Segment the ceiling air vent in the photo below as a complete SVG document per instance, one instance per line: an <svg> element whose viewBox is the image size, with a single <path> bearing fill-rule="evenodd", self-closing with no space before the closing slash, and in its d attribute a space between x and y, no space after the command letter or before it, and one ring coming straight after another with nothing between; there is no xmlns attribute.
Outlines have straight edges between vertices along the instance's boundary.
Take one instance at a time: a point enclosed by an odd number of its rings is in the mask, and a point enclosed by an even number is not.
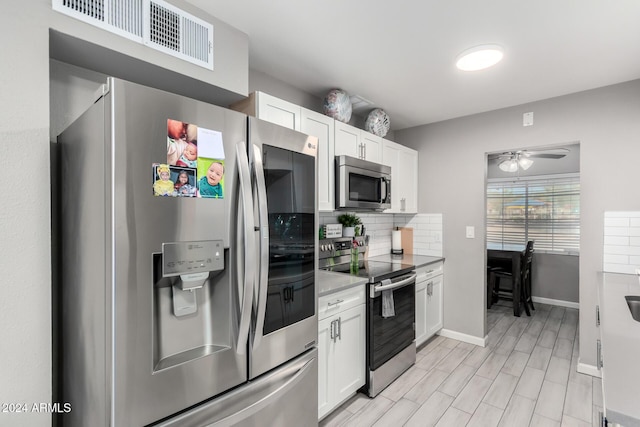
<svg viewBox="0 0 640 427"><path fill-rule="evenodd" d="M148 37L145 37L145 43L152 47L209 69L213 69L213 26L165 2L158 0L153 0L149 2L148 26Z"/></svg>
<svg viewBox="0 0 640 427"><path fill-rule="evenodd" d="M350 95L350 99L352 106L352 111L357 114L362 114L374 108L374 104L370 101L358 95Z"/></svg>
<svg viewBox="0 0 640 427"><path fill-rule="evenodd" d="M53 9L57 11L137 42L208 69L213 70L213 25L187 13L161 0L52 0Z"/></svg>
<svg viewBox="0 0 640 427"><path fill-rule="evenodd" d="M143 5L145 0L53 0L52 5L54 10L130 39L140 43L143 41Z"/></svg>

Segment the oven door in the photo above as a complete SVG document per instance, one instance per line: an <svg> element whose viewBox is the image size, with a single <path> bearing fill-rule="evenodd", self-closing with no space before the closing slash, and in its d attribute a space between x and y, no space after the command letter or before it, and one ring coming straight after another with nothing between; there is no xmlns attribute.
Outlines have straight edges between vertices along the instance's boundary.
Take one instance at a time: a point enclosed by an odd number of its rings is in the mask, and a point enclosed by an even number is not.
<svg viewBox="0 0 640 427"><path fill-rule="evenodd" d="M368 308L367 331L368 336L367 347L367 354L368 370L374 371L410 345L415 339L415 272L411 274L392 279L392 284L385 284L377 283L370 286L370 297L368 301ZM382 291L392 290L395 315L390 317L382 317Z"/></svg>

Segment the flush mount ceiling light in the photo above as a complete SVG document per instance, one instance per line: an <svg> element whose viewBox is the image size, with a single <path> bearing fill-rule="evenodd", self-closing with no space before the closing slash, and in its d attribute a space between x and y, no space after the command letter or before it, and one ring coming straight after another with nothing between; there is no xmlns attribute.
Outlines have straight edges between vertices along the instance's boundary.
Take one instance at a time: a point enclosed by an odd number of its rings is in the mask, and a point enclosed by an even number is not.
<svg viewBox="0 0 640 427"><path fill-rule="evenodd" d="M481 70L492 66L498 63L503 57L503 50L501 46L497 45L481 45L466 50L457 56L456 64L457 68L464 71L472 71Z"/></svg>

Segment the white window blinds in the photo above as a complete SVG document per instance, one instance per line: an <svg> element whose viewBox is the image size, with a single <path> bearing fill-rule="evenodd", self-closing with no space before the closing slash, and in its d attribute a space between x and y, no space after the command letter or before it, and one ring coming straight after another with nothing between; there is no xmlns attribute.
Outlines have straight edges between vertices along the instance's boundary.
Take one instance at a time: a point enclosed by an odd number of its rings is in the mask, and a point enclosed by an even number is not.
<svg viewBox="0 0 640 427"><path fill-rule="evenodd" d="M569 252L578 252L580 236L580 191L579 176L574 174L540 178L536 177L521 178L517 181L509 180L489 180L487 187L487 242L499 246L514 244L524 245L529 240L535 240L534 248L538 251Z"/></svg>

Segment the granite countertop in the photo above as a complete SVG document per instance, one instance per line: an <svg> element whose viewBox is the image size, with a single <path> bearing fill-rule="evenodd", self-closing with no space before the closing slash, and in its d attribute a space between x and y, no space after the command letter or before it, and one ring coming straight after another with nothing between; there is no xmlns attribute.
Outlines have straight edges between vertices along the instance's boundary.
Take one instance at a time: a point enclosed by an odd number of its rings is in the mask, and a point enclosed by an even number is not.
<svg viewBox="0 0 640 427"><path fill-rule="evenodd" d="M400 262L406 264L413 264L417 268L423 267L430 264L442 261L444 261L444 257L439 257L420 255L412 254L396 255L387 254L367 258L372 261L396 262Z"/></svg>
<svg viewBox="0 0 640 427"><path fill-rule="evenodd" d="M318 276L317 274L319 285L319 291L318 295L319 297L356 286L363 286L369 281L365 278L360 277L338 272L333 272L322 270L317 270Z"/></svg>
<svg viewBox="0 0 640 427"><path fill-rule="evenodd" d="M640 323L633 319L625 299L626 295L640 295L640 283L637 275L610 273L601 273L600 282L598 288L601 324L600 329L602 343L603 365L603 380L606 410L606 415L609 422L619 423L627 427L640 426L640 408L637 403L640 395L640 370L637 365L640 360Z"/></svg>

